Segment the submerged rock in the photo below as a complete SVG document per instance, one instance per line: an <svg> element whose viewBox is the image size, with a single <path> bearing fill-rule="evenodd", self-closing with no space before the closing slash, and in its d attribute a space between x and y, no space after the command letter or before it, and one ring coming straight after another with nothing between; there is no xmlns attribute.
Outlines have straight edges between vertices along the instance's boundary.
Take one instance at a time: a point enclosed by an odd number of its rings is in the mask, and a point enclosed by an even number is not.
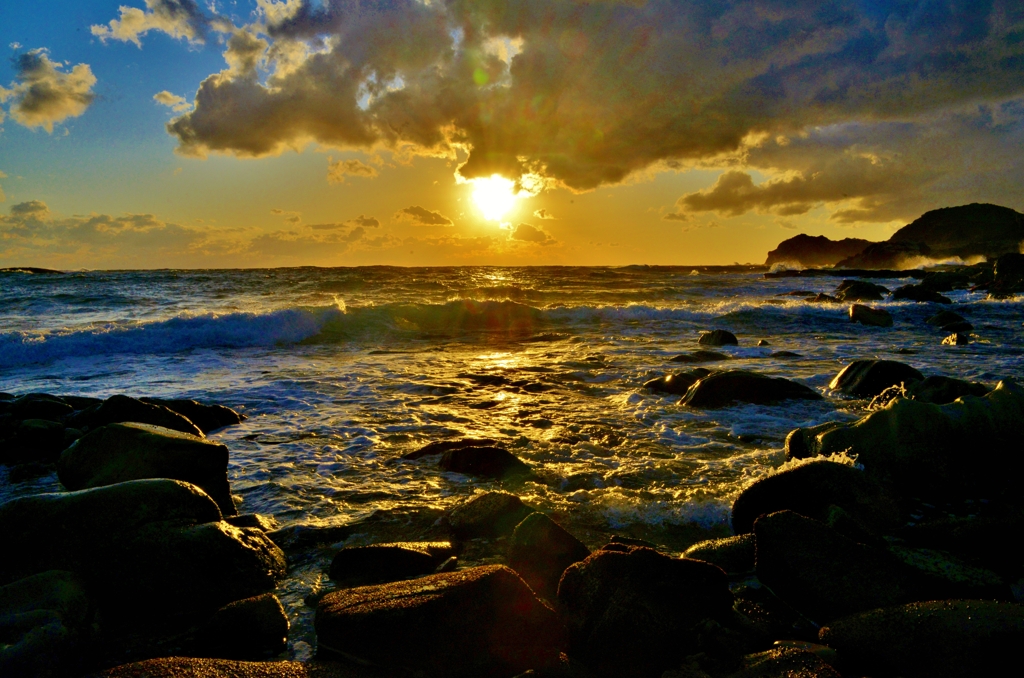
<svg viewBox="0 0 1024 678"><path fill-rule="evenodd" d="M564 643L558 617L511 569L496 564L389 584L342 590L326 595L318 605L315 622L319 651L339 653L388 668L463 678L488 677L505 678L532 669L541 670L557 666Z"/></svg>
<svg viewBox="0 0 1024 678"><path fill-rule="evenodd" d="M63 485L71 491L148 478L167 478L189 482L201 488L215 500L224 515L234 515L236 511L230 495L227 476L228 450L225 445L157 426L135 423L118 423L95 428L76 441L62 453L57 464L58 477Z"/></svg>
<svg viewBox="0 0 1024 678"><path fill-rule="evenodd" d="M753 571L755 563L755 545L753 536L749 534L740 534L731 537L702 541L688 548L683 554L684 558L699 560L713 564L729 574L740 574Z"/></svg>
<svg viewBox="0 0 1024 678"><path fill-rule="evenodd" d="M697 344L711 346L738 345L738 341L735 335L727 330L717 329L701 333Z"/></svg>
<svg viewBox="0 0 1024 678"><path fill-rule="evenodd" d="M807 386L782 378L768 376L745 371L727 371L714 373L697 381L687 392L681 403L686 406L701 408L718 408L727 406L735 402L762 404L772 404L788 399L821 400L822 396Z"/></svg>
<svg viewBox="0 0 1024 678"><path fill-rule="evenodd" d="M829 388L845 395L863 398L873 398L892 386L907 385L913 382L923 380L924 376L916 369L899 361L881 360L857 360L844 367L830 383Z"/></svg>
<svg viewBox="0 0 1024 678"><path fill-rule="evenodd" d="M967 345L971 343L971 335L959 332L955 332L945 337L942 341L942 345L949 345L954 346Z"/></svg>
<svg viewBox="0 0 1024 678"><path fill-rule="evenodd" d="M719 352L708 350L699 350L678 355L670 359L673 362L693 363L714 362L731 359L731 356Z"/></svg>
<svg viewBox="0 0 1024 678"><path fill-rule="evenodd" d="M680 395L684 395L690 387L700 379L710 374L710 371L702 368L697 368L688 372L682 372L668 375L647 381L643 386L648 389L659 392Z"/></svg>
<svg viewBox="0 0 1024 678"><path fill-rule="evenodd" d="M446 515L445 519L453 535L461 539L480 537L495 537L511 534L517 525L535 510L523 504L518 496L505 492L488 492L478 495L450 510Z"/></svg>
<svg viewBox="0 0 1024 678"><path fill-rule="evenodd" d="M86 431L113 423L134 422L153 425L204 438L203 432L187 418L165 407L145 402L123 395L115 395L99 404L74 413L67 418L65 423L71 427Z"/></svg>
<svg viewBox="0 0 1024 678"><path fill-rule="evenodd" d="M142 402L162 406L187 418L205 434L224 427L238 424L245 420L245 416L232 409L222 405L213 405L203 404L191 399L161 399L144 397L140 399Z"/></svg>
<svg viewBox="0 0 1024 678"><path fill-rule="evenodd" d="M279 654L286 648L290 624L280 600L272 592L233 602L219 609L196 633L196 643L202 652L210 656L231 659L252 659Z"/></svg>
<svg viewBox="0 0 1024 678"><path fill-rule="evenodd" d="M549 600L555 600L560 578L569 566L590 556L590 550L579 540L544 514L533 513L522 521L515 529L509 544L508 563L536 593Z"/></svg>
<svg viewBox="0 0 1024 678"><path fill-rule="evenodd" d="M359 586L393 581L431 574L448 558L456 554L450 542L401 542L396 543L346 547L337 552L329 568L329 576L343 586Z"/></svg>
<svg viewBox="0 0 1024 678"><path fill-rule="evenodd" d="M833 621L820 630L821 641L836 649L842 662L863 673L928 678L949 678L986 677L1006 674L1019 661L1019 639L1024 636L1024 605L984 600L940 600L876 609Z"/></svg>
<svg viewBox="0 0 1024 678"><path fill-rule="evenodd" d="M943 310L934 315L927 318L925 322L930 325L941 327L954 323L965 322L965 318L959 314L948 310Z"/></svg>
<svg viewBox="0 0 1024 678"><path fill-rule="evenodd" d="M837 287L834 292L834 296L841 302L861 301L881 301L884 295L888 294L889 290L883 286L860 280L843 280Z"/></svg>
<svg viewBox="0 0 1024 678"><path fill-rule="evenodd" d="M495 447L467 447L448 450L442 454L439 465L442 470L501 480L521 479L532 475L530 467L513 454L504 449Z"/></svg>
<svg viewBox="0 0 1024 678"><path fill-rule="evenodd" d="M902 286L893 291L891 297L895 300L906 300L918 302L928 302L946 304L951 304L952 300L945 296L921 284Z"/></svg>
<svg viewBox="0 0 1024 678"><path fill-rule="evenodd" d="M893 325L893 319L891 314L887 311L883 309L876 309L860 304L852 304L849 310L849 315L851 322L856 322L867 326L890 327Z"/></svg>
<svg viewBox="0 0 1024 678"><path fill-rule="evenodd" d="M413 460L428 456L440 455L449 450L460 449L470 447L486 447L495 445L498 441L494 439L478 438L463 438L458 440L440 441L430 443L402 456L402 459Z"/></svg>

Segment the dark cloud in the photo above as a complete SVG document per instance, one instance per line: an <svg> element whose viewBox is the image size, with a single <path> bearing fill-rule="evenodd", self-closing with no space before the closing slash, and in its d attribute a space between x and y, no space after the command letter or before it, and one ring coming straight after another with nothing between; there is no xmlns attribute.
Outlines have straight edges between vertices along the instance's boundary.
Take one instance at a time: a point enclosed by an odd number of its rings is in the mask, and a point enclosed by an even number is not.
<svg viewBox="0 0 1024 678"><path fill-rule="evenodd" d="M555 244L556 240L541 229L527 223L520 223L513 229L509 235L509 239L512 240L543 245Z"/></svg>
<svg viewBox="0 0 1024 678"><path fill-rule="evenodd" d="M534 217L543 220L552 220L557 219L546 209L538 209L533 213Z"/></svg>
<svg viewBox="0 0 1024 678"><path fill-rule="evenodd" d="M14 218L35 218L39 219L44 218L50 213L48 207L43 201L33 200L12 205L10 209L10 215Z"/></svg>
<svg viewBox="0 0 1024 678"><path fill-rule="evenodd" d="M690 217L686 214L676 212L678 213L669 213L665 214L662 218L663 220L676 221L687 221Z"/></svg>
<svg viewBox="0 0 1024 678"><path fill-rule="evenodd" d="M333 161L333 158L329 158L327 179L329 183L344 183L346 178L350 176L369 178L377 177L378 173L376 168L357 159L343 160Z"/></svg>
<svg viewBox="0 0 1024 678"><path fill-rule="evenodd" d="M62 122L68 118L81 116L96 97L91 90L97 81L88 64L78 64L66 73L61 63L50 60L46 49L40 48L18 55L12 60L16 73L16 79L8 89L0 87L0 103L13 100L10 111L13 120L26 127L42 127L52 134L54 124Z"/></svg>
<svg viewBox="0 0 1024 678"><path fill-rule="evenodd" d="M429 225L452 226L454 221L436 211L430 211L420 206L411 206L401 210L396 214L396 218L407 220L419 225Z"/></svg>
<svg viewBox="0 0 1024 678"><path fill-rule="evenodd" d="M368 228L376 228L380 226L379 220L374 217L368 217L361 214L357 218L350 220L350 223L354 223L360 226Z"/></svg>

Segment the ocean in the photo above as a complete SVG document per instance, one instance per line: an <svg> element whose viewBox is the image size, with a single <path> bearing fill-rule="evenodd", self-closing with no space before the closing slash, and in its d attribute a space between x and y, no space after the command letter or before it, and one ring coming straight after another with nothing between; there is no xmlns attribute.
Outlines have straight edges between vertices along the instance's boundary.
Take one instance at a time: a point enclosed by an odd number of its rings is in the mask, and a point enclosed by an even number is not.
<svg viewBox="0 0 1024 678"><path fill-rule="evenodd" d="M536 469L538 479L513 488L528 504L558 514L562 523L593 541L615 533L648 539L677 551L699 534L727 535L730 506L738 491L784 462L783 439L792 428L864 416L869 403L833 396L827 385L846 363L859 358L901 359L929 375L944 375L991 383L1007 377L1024 378L1024 300L987 300L984 292L954 291L952 308L974 324L977 340L966 346L941 346L942 332L923 321L943 307L927 303L877 301L896 318L892 329L850 324L845 304L811 304L791 291L832 292L842 277L770 278L758 267L631 267L308 268L228 270L87 271L58 274L0 273L0 391L105 397L114 394L194 399L231 406L249 419L210 435L230 448L229 478L241 512L272 515L280 526L357 524L375 515L439 511L500 484L437 470L435 457L406 462L400 456L432 441L459 437L494 438ZM706 367L742 369L793 379L821 392L826 400L694 410L680 406L681 397L647 391L646 380L691 367L669 359L696 348L700 331L718 328L736 333L740 346L718 348L733 359ZM307 595L323 585L323 562L296 565L280 590L295 624L291 655L301 658L309 654ZM53 475L11 485L0 467L0 500L61 488ZM913 280L872 279L892 289ZM772 356L782 350L798 357Z"/></svg>

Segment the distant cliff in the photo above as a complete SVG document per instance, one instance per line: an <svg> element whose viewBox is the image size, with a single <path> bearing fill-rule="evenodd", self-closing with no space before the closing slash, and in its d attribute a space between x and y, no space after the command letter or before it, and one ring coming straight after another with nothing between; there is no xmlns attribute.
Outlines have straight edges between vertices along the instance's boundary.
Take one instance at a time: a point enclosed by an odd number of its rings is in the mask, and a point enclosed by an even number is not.
<svg viewBox="0 0 1024 678"><path fill-rule="evenodd" d="M766 265L788 263L804 267L818 267L831 266L844 259L858 254L873 242L867 240L850 238L834 241L824 236L812 236L801 234L781 242L776 249L768 253Z"/></svg>

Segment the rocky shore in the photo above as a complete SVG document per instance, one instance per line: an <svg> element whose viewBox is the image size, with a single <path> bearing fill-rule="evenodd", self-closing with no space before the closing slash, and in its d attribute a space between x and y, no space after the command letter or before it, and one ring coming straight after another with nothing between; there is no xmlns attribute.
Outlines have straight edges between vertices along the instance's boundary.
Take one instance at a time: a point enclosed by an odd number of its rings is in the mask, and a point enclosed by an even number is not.
<svg viewBox="0 0 1024 678"><path fill-rule="evenodd" d="M1024 523L1024 502L1017 486L1024 463L1024 388L1008 379L993 385L924 374L912 365L892 360L856 360L835 374L830 395L870 403L863 418L793 430L786 439L786 464L745 488L732 505L730 536L689 540L683 549L593 530L575 530L564 515L536 510L516 495L525 482L545 480L498 439L444 439L411 451L395 463L421 464L499 484L504 489L480 492L449 510L394 517L382 512L357 525L278 527L271 516L239 513L227 476L229 449L206 435L244 419L229 407L179 400L0 394L0 459L12 484L55 473L66 491L19 497L0 506L0 635L0 676L322 676L369 677L745 678L783 676L989 676L1012 664L1024 632L1024 567L1012 538ZM652 392L681 396L679 407L710 410L734 405L822 399L821 393L799 382L732 367L740 360L715 349L748 341L718 328L702 335L693 350L671 359L689 367L645 383ZM915 289L888 290L866 280L846 279L822 303L850 304L851 319L882 331L894 321L887 312L866 305L887 295L935 305L928 322L938 334L972 334L970 322L931 294L944 291L926 275ZM282 660L290 622L275 590L294 567L327 558L324 586L304 602L315 611L316 657L304 662ZM940 279L953 286L974 283L967 270Z"/></svg>

